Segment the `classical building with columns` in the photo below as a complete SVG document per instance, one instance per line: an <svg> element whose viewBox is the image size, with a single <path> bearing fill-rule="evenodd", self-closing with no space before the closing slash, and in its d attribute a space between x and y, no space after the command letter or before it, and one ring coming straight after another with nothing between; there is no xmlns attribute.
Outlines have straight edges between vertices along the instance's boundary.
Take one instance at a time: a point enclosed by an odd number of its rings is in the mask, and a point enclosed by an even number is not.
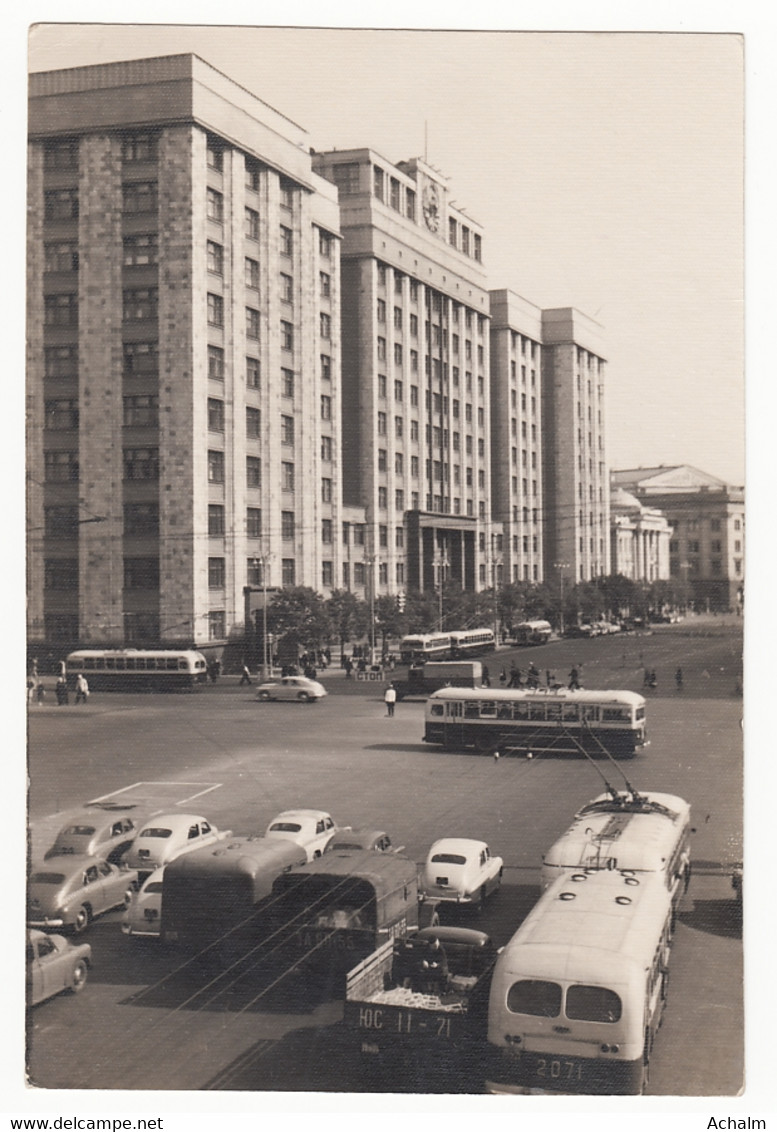
<svg viewBox="0 0 777 1132"><path fill-rule="evenodd" d="M222 641L243 630L245 586L304 584L326 593L341 581L340 243L337 190L313 170L305 130L192 54L33 74L30 78L28 204L28 416L29 638L60 643Z"/></svg>
<svg viewBox="0 0 777 1132"><path fill-rule="evenodd" d="M611 525L611 569L613 574L619 574L636 581L651 582L670 578L670 544L672 528L666 517L659 509L641 504L637 498L622 488L614 488L610 495Z"/></svg>

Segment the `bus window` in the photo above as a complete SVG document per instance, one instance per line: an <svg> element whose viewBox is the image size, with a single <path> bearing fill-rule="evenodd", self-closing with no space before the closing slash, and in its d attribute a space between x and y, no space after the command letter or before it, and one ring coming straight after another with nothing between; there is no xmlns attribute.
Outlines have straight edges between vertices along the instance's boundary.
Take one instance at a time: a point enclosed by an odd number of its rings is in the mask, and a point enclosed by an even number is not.
<svg viewBox="0 0 777 1132"><path fill-rule="evenodd" d="M582 710L582 719L587 722L598 721L599 719L599 707L596 705L583 705Z"/></svg>
<svg viewBox="0 0 777 1132"><path fill-rule="evenodd" d="M84 657L81 662L83 669L93 669L95 666L95 658L91 657Z"/></svg>
<svg viewBox="0 0 777 1132"><path fill-rule="evenodd" d="M560 1014L562 994L560 984L539 980L522 980L513 984L510 988L507 995L507 1007L511 1012L543 1017L556 1017Z"/></svg>
<svg viewBox="0 0 777 1132"><path fill-rule="evenodd" d="M105 662L106 668L112 670L116 668L116 662L114 657L105 657Z"/></svg>
<svg viewBox="0 0 777 1132"><path fill-rule="evenodd" d="M177 665L178 669L187 670L188 664L186 658L180 658Z"/></svg>
<svg viewBox="0 0 777 1132"><path fill-rule="evenodd" d="M622 1012L621 999L616 993L604 987L580 985L573 985L568 988L566 999L566 1016L570 1019L597 1022L614 1023L620 1019Z"/></svg>
<svg viewBox="0 0 777 1132"><path fill-rule="evenodd" d="M549 703L547 706L547 719L550 721L560 721L562 717L562 704L553 704Z"/></svg>
<svg viewBox="0 0 777 1132"><path fill-rule="evenodd" d="M512 717L511 706L510 702L499 702L497 705L497 716L501 719L509 719Z"/></svg>
<svg viewBox="0 0 777 1132"><path fill-rule="evenodd" d="M628 708L620 708L604 707L602 710L602 722L630 721L630 713Z"/></svg>
<svg viewBox="0 0 777 1132"><path fill-rule="evenodd" d="M461 701L453 701L447 703L447 713L449 717L461 717L463 713Z"/></svg>
<svg viewBox="0 0 777 1132"><path fill-rule="evenodd" d="M519 701L514 706L514 719L519 720L528 720L530 717L530 705L524 701Z"/></svg>
<svg viewBox="0 0 777 1132"><path fill-rule="evenodd" d="M479 706L477 702L465 702L465 711L464 713L466 718L479 718Z"/></svg>
<svg viewBox="0 0 777 1132"><path fill-rule="evenodd" d="M562 717L564 721L575 722L578 720L578 704L565 703L562 707Z"/></svg>
<svg viewBox="0 0 777 1132"><path fill-rule="evenodd" d="M644 706L640 707L637 707L636 712L636 720L643 720L645 717L645 707Z"/></svg>
<svg viewBox="0 0 777 1132"><path fill-rule="evenodd" d="M529 704L529 718L533 720L545 720L545 704L534 702Z"/></svg>
<svg viewBox="0 0 777 1132"><path fill-rule="evenodd" d="M481 717L496 717L496 703L492 701L482 701L480 704L480 713Z"/></svg>
<svg viewBox="0 0 777 1132"><path fill-rule="evenodd" d="M173 657L174 658L166 658L166 666L167 670L177 670L178 666L177 658Z"/></svg>
<svg viewBox="0 0 777 1132"><path fill-rule="evenodd" d="M135 670L136 666L136 662L135 658L126 658L126 666L127 670Z"/></svg>
<svg viewBox="0 0 777 1132"><path fill-rule="evenodd" d="M443 716L444 712L444 705L435 703L431 707L431 716Z"/></svg>

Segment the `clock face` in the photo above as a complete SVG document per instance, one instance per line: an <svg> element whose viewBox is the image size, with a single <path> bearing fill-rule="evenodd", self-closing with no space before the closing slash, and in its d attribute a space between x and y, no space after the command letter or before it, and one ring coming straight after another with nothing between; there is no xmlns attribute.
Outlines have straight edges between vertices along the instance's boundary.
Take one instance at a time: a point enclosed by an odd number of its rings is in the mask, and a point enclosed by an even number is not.
<svg viewBox="0 0 777 1132"><path fill-rule="evenodd" d="M439 196L437 187L434 183L430 183L425 187L423 198L423 214L427 227L432 231L436 232L439 226L440 216Z"/></svg>

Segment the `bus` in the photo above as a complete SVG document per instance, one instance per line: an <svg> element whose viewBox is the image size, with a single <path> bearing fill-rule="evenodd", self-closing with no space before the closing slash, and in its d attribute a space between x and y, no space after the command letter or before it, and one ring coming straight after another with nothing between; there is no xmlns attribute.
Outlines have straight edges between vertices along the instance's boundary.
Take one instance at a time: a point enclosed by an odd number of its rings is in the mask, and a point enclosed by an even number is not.
<svg viewBox="0 0 777 1132"><path fill-rule="evenodd" d="M546 689L465 689L450 687L431 693L426 703L424 741L443 745L447 750L473 746L480 751L516 751L524 753L584 753L596 756L605 753L622 758L630 758L647 743L644 697L631 691Z"/></svg>
<svg viewBox="0 0 777 1132"><path fill-rule="evenodd" d="M452 640L450 634L417 634L404 637L400 642L399 649L401 664L422 664L429 660L445 660L451 658L452 646Z"/></svg>
<svg viewBox="0 0 777 1132"><path fill-rule="evenodd" d="M451 651L452 659L464 659L469 656L473 656L494 650L496 642L494 630L481 628L477 629L455 631L451 631Z"/></svg>
<svg viewBox="0 0 777 1132"><path fill-rule="evenodd" d="M516 644L521 646L536 645L547 643L552 635L552 628L549 622L544 620L534 620L520 623L513 630L513 636Z"/></svg>
<svg viewBox="0 0 777 1132"><path fill-rule="evenodd" d="M578 811L571 825L543 856L541 878L542 889L549 887L561 873L582 869L586 871L615 870L638 876L656 874L662 877L675 911L690 882L691 870L690 836L692 832L690 805L680 797L662 793L638 793L633 790L624 792L612 791L596 797Z"/></svg>
<svg viewBox="0 0 777 1132"><path fill-rule="evenodd" d="M86 649L70 653L65 660L67 682L72 686L78 674L83 674L91 690L111 690L120 691L182 689L192 690L207 679L207 666L204 654L194 650Z"/></svg>
<svg viewBox="0 0 777 1132"><path fill-rule="evenodd" d="M489 998L485 1089L491 1093L543 1093L629 1095L645 1092L652 1049L666 1000L673 903L661 875L605 870L588 872L580 870L563 874L548 888L497 958Z"/></svg>

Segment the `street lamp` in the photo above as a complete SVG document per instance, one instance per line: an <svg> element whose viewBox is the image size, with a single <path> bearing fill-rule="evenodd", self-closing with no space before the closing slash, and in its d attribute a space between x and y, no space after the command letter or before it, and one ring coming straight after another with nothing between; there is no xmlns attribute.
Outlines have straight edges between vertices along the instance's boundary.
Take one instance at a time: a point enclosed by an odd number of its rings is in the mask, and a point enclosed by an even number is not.
<svg viewBox="0 0 777 1132"><path fill-rule="evenodd" d="M375 663L375 570L378 559L377 555L376 554L366 555L364 561L369 567L369 594L370 616L369 634L370 636L370 664L372 667Z"/></svg>
<svg viewBox="0 0 777 1132"><path fill-rule="evenodd" d="M449 561L447 551L440 548L436 553L434 557L433 562L437 572L437 582L439 606L439 631L442 632L443 626L443 584L446 572L449 566Z"/></svg>
<svg viewBox="0 0 777 1132"><path fill-rule="evenodd" d="M556 562L553 567L559 572L560 602L559 631L562 637L564 633L564 571L570 568L569 563L563 562Z"/></svg>
<svg viewBox="0 0 777 1132"><path fill-rule="evenodd" d="M255 570L261 565L261 585L263 598L262 603L262 633L263 637L262 648L262 679L266 680L269 676L268 651L267 606L267 575L268 563L272 555L266 553L259 555L253 555L252 564ZM250 621L250 612L246 618L246 632ZM246 587L249 592L251 587Z"/></svg>

